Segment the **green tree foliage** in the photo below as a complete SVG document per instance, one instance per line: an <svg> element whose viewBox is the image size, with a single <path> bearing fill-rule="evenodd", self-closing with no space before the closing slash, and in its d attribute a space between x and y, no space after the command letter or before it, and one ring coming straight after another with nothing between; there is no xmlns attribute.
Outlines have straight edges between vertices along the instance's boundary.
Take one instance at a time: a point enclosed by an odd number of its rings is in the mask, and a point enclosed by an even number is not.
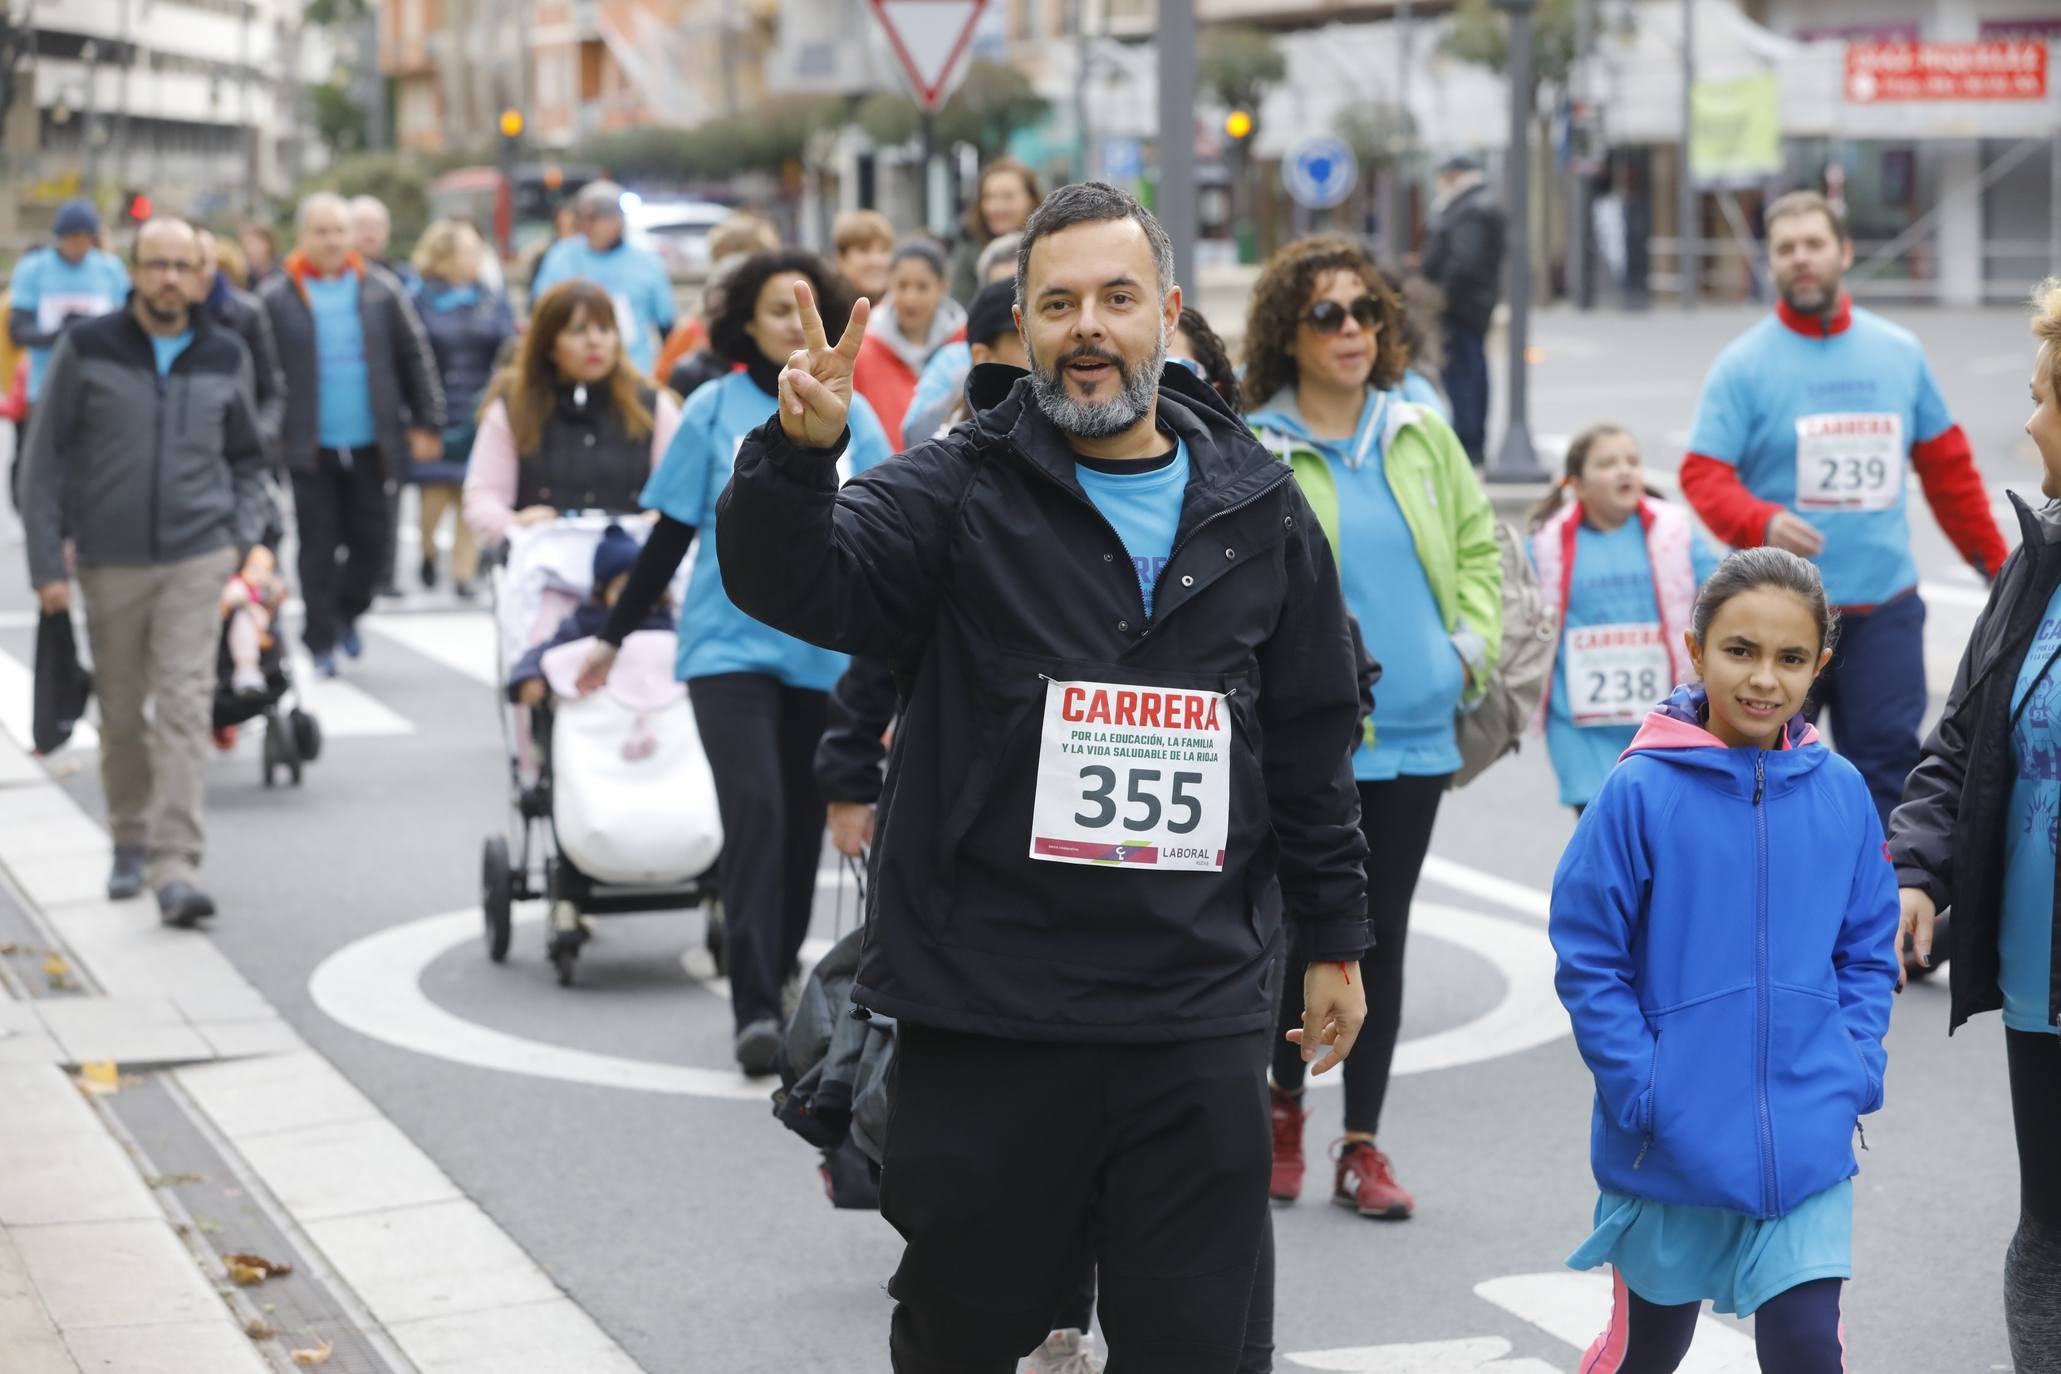
<svg viewBox="0 0 2061 1374"><path fill-rule="evenodd" d="M1509 18L1495 10L1490 0L1458 0L1454 12L1454 23L1444 47L1451 56L1502 71L1509 61ZM1540 83L1557 86L1566 83L1574 58L1575 0L1541 0L1532 18L1534 75Z"/></svg>
<svg viewBox="0 0 2061 1374"><path fill-rule="evenodd" d="M844 103L836 97L798 95L774 98L748 113L714 120L690 129L647 127L611 132L589 138L567 153L566 161L602 166L618 178L672 181L724 177L747 171L778 171L788 160L802 158L811 136L820 129L844 123Z"/></svg>
<svg viewBox="0 0 2061 1374"><path fill-rule="evenodd" d="M340 81L333 80L307 88L311 111L318 136L333 154L341 156L362 151L366 145L369 125L366 109L352 99L347 87Z"/></svg>
<svg viewBox="0 0 2061 1374"><path fill-rule="evenodd" d="M983 59L972 62L963 80L938 112L936 130L940 146L967 142L978 149L982 162L1002 154L1013 135L1045 119L1049 106L1021 72L1007 65ZM918 134L922 112L914 99L897 91L875 93L859 105L853 121L879 146L903 144Z"/></svg>
<svg viewBox="0 0 2061 1374"><path fill-rule="evenodd" d="M979 151L982 162L1001 155L1016 132L1032 127L1045 118L1049 107L1024 74L1011 66L982 59L972 63L959 87L947 101L939 114L939 137L946 143L972 143Z"/></svg>
<svg viewBox="0 0 2061 1374"><path fill-rule="evenodd" d="M1200 35L1197 56L1198 83L1228 108L1247 110L1257 122L1258 108L1266 92L1286 78L1288 63L1269 33L1253 27L1232 25L1207 27Z"/></svg>
<svg viewBox="0 0 2061 1374"><path fill-rule="evenodd" d="M1360 162L1371 167L1388 165L1394 161L1399 148L1417 135L1416 121L1407 111L1388 101L1362 100L1340 109L1332 131L1351 148Z"/></svg>

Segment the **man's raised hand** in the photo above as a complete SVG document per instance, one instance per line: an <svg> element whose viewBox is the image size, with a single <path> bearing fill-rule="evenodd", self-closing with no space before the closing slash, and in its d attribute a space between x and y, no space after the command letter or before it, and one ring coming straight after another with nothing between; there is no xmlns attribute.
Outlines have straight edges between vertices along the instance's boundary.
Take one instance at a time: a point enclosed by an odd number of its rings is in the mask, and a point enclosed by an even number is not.
<svg viewBox="0 0 2061 1374"><path fill-rule="evenodd" d="M863 342L870 306L864 298L856 302L842 338L831 347L811 289L806 280L797 280L794 289L806 347L791 354L779 378L779 416L784 433L797 448L826 449L833 447L845 431L851 398L853 367Z"/></svg>

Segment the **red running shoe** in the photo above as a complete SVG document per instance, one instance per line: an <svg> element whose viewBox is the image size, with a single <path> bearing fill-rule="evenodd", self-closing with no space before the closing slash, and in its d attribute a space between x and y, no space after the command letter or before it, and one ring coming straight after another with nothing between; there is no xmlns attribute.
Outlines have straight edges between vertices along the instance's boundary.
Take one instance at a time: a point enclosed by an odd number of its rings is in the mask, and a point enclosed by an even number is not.
<svg viewBox="0 0 2061 1374"><path fill-rule="evenodd" d="M1388 1157L1366 1141L1344 1141L1336 1156L1336 1171L1333 1200L1335 1205L1356 1210L1361 1216L1385 1220L1409 1219L1414 1209L1414 1197L1395 1180Z"/></svg>
<svg viewBox="0 0 2061 1374"><path fill-rule="evenodd" d="M1270 1084L1273 1155L1269 1196L1274 1202L1293 1203L1298 1199L1304 1183L1305 1161L1302 1143L1304 1124L1308 1114L1302 1109L1300 1095L1290 1094Z"/></svg>
<svg viewBox="0 0 2061 1374"><path fill-rule="evenodd" d="M220 751L226 752L232 750L237 742L239 731L237 726L231 725L212 730L211 735L214 746Z"/></svg>

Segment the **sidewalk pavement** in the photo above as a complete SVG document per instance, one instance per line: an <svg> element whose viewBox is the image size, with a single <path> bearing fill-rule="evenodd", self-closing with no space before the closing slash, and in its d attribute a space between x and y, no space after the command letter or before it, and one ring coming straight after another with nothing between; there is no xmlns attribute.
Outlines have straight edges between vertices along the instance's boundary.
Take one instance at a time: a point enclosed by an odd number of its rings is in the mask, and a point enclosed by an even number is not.
<svg viewBox="0 0 2061 1374"><path fill-rule="evenodd" d="M21 746L0 732L0 865L11 885L0 883L0 1369L9 1374L268 1374L327 1363L325 1343L303 1331L269 1331L257 1290L238 1287L200 1224L190 1226L172 1179L147 1177L148 1161L105 1092L159 1079L253 1204L271 1219L302 1273L319 1281L320 1300L362 1358L338 1361L339 1374L637 1374L638 1366L451 1179L283 1020L203 933L163 928L151 900L108 903L103 890L112 852L104 832ZM275 919L282 913L227 912L222 919ZM44 986L23 973L43 958Z"/></svg>

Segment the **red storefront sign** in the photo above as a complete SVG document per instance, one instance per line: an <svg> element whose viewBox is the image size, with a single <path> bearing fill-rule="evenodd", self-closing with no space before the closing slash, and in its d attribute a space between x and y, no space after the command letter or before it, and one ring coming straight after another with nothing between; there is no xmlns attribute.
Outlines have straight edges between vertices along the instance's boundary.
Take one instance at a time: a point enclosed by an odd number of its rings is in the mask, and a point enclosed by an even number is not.
<svg viewBox="0 0 2061 1374"><path fill-rule="evenodd" d="M1850 103L1864 104L1905 101L2044 100L2048 93L2048 47L2037 39L1994 39L1969 42L1851 42L1846 50L1846 97Z"/></svg>

